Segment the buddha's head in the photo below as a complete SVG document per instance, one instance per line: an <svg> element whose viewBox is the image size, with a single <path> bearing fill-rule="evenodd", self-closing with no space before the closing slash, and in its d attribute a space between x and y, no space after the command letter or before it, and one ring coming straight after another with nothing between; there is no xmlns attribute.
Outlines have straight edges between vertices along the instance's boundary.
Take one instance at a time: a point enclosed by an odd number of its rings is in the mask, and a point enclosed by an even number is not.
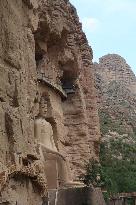
<svg viewBox="0 0 136 205"><path fill-rule="evenodd" d="M48 98L44 96L42 96L40 101L39 108L39 116L45 118L47 117L48 105Z"/></svg>

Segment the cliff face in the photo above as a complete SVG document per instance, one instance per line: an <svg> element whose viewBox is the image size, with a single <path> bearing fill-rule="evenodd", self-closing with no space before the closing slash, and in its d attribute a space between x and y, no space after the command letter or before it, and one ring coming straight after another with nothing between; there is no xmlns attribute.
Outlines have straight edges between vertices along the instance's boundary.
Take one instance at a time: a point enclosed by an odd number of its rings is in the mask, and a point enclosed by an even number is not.
<svg viewBox="0 0 136 205"><path fill-rule="evenodd" d="M39 106L43 100L48 99L48 107L46 119L52 127L54 141L58 152L69 162L74 181L84 170L84 165L91 157L98 158L99 142L100 135L98 115L96 105L96 97L92 67L92 51L88 44L74 7L66 0L49 1L41 0L14 0L12 1L9 0L5 1L0 1L0 25L1 29L0 42L0 188L1 192L0 199L0 203L17 204L19 200L21 204L42 204L46 198L47 194L47 184L48 180L44 168L44 163L41 159L37 150L37 142L35 138L34 127L35 118L39 115ZM22 197L20 199L20 192Z"/></svg>
<svg viewBox="0 0 136 205"><path fill-rule="evenodd" d="M101 131L104 138L103 139L117 138L121 138L131 143L135 143L136 129L136 108L135 110L136 104L136 78L130 67L122 57L116 54L109 54L100 58L99 63L94 65L95 71L96 81L96 85L98 92L98 99L99 113L101 124Z"/></svg>

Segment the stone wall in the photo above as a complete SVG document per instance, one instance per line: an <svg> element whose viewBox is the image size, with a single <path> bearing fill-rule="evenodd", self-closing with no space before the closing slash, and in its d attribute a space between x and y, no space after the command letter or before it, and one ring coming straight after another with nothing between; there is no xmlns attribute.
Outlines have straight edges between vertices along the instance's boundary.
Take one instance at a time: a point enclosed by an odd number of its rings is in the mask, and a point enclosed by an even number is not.
<svg viewBox="0 0 136 205"><path fill-rule="evenodd" d="M29 200L26 204L34 203L38 204L42 204L47 196L46 183L46 175L43 171L44 164L41 160L36 148L37 147L34 132L34 123L39 111L39 105L42 98L48 98L48 107L47 120L52 126L55 144L59 153L65 157L70 163L71 174L74 180L78 179L79 175L84 172L84 165L89 159L93 157L98 159L99 143L100 134L99 129L99 123L96 105L96 97L92 67L92 50L88 45L87 40L84 34L75 9L67 0L48 1L42 0L14 0L12 2L9 0L5 1L0 1L0 25L1 29L0 42L0 143L0 191L1 189L0 203L17 204L19 193L24 192L23 196L26 201L28 194L37 201ZM36 191L35 186L40 188ZM23 203L23 197L20 203Z"/></svg>
<svg viewBox="0 0 136 205"><path fill-rule="evenodd" d="M52 191L50 193L50 203L49 205L67 205L71 204L72 205L78 204L76 205L105 205L105 202L103 198L102 193L100 189L96 189L92 190L93 189L85 187L83 188L75 188L65 189L61 190L61 188L58 192Z"/></svg>

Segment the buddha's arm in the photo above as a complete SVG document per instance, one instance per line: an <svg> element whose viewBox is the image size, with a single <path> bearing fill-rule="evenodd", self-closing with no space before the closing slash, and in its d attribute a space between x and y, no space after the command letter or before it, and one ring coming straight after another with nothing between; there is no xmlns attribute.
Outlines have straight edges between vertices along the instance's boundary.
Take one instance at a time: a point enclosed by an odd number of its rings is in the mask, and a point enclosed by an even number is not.
<svg viewBox="0 0 136 205"><path fill-rule="evenodd" d="M45 158L49 156L52 157L50 156L54 157L53 156L56 158L60 158L64 160L65 161L67 160L58 152L50 149L46 147L45 146L44 144L40 143L39 143L43 152L43 155L45 155Z"/></svg>
<svg viewBox="0 0 136 205"><path fill-rule="evenodd" d="M39 141L40 139L41 131L41 127L39 123L37 122L35 122L34 132L35 138L35 139Z"/></svg>
<svg viewBox="0 0 136 205"><path fill-rule="evenodd" d="M51 133L52 137L52 146L57 153L57 148L54 141L53 132Z"/></svg>
<svg viewBox="0 0 136 205"><path fill-rule="evenodd" d="M58 152L54 139L54 135L53 130L51 124L49 124L50 130L49 129L50 141L52 146L52 150L55 152Z"/></svg>

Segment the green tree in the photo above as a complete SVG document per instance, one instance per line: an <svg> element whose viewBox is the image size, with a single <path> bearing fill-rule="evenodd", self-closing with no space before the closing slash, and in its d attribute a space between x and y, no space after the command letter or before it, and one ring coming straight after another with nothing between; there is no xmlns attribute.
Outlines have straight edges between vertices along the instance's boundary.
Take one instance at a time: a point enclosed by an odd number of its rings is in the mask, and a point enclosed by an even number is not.
<svg viewBox="0 0 136 205"><path fill-rule="evenodd" d="M90 160L89 162L86 166L86 172L81 178L84 183L88 186L100 187L107 190L107 197L109 197L115 194L115 193L128 192L135 192L136 190L136 148L135 143L131 144L126 143L122 140L121 139L117 139L115 140L110 140L110 142L105 142L101 143L100 148L100 163L96 162L98 161Z"/></svg>

